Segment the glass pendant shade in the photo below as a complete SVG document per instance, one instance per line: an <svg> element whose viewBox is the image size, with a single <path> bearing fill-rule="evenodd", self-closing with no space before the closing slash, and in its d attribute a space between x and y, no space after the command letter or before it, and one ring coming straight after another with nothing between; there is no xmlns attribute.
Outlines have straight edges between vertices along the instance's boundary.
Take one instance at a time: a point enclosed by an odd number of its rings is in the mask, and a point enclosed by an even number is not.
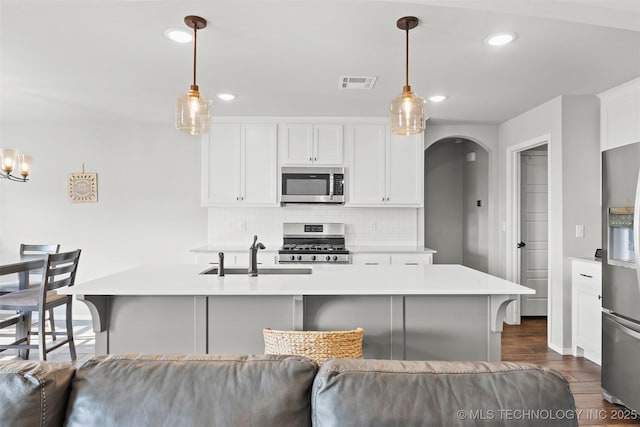
<svg viewBox="0 0 640 427"><path fill-rule="evenodd" d="M211 113L211 102L199 93L197 86L192 85L188 93L178 97L176 109L176 125L177 129L190 135L200 135L209 133Z"/></svg>
<svg viewBox="0 0 640 427"><path fill-rule="evenodd" d="M25 178L29 175L31 167L32 161L32 156L24 154L18 154L18 160L20 175L24 178Z"/></svg>
<svg viewBox="0 0 640 427"><path fill-rule="evenodd" d="M0 157L2 164L2 170L7 174L11 172L14 168L16 160L17 155L17 151L14 149L0 149Z"/></svg>
<svg viewBox="0 0 640 427"><path fill-rule="evenodd" d="M397 135L410 135L423 132L425 128L425 122L424 118L425 110L425 100L413 92L409 86L405 86L402 94L393 100L391 104L391 122L392 132Z"/></svg>

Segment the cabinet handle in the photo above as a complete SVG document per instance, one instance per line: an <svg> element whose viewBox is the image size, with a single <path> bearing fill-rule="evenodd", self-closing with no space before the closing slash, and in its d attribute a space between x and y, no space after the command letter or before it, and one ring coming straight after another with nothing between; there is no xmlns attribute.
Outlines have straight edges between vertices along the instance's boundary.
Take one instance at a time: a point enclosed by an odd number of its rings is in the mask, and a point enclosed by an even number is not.
<svg viewBox="0 0 640 427"><path fill-rule="evenodd" d="M314 162L317 161L317 157L314 157Z"/></svg>
<svg viewBox="0 0 640 427"><path fill-rule="evenodd" d="M310 162L314 160L313 159L312 157L309 157L309 160Z"/></svg>
<svg viewBox="0 0 640 427"><path fill-rule="evenodd" d="M383 196L382 201L385 201L385 197L384 198Z"/></svg>
<svg viewBox="0 0 640 427"><path fill-rule="evenodd" d="M408 262L406 263L404 264L406 265L420 265L416 262Z"/></svg>
<svg viewBox="0 0 640 427"><path fill-rule="evenodd" d="M598 295L598 300L601 300L602 298L602 296L600 295Z"/></svg>
<svg viewBox="0 0 640 427"><path fill-rule="evenodd" d="M240 198L237 196L236 199L238 202Z"/></svg>
<svg viewBox="0 0 640 427"><path fill-rule="evenodd" d="M593 276L580 273L580 277L581 276L589 278L593 278Z"/></svg>
<svg viewBox="0 0 640 427"><path fill-rule="evenodd" d="M388 196L386 199L386 201L389 201L390 200Z"/></svg>
<svg viewBox="0 0 640 427"><path fill-rule="evenodd" d="M366 262L365 265L379 265L379 263L375 262Z"/></svg>

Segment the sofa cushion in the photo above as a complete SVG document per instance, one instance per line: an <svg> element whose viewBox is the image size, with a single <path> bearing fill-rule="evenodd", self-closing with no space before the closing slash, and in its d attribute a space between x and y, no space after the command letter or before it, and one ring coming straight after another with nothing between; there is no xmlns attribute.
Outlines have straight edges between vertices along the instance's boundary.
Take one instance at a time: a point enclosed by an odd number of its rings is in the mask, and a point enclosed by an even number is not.
<svg viewBox="0 0 640 427"><path fill-rule="evenodd" d="M310 426L311 413L310 402L311 387L318 366L308 358L293 356L212 356L202 355L172 356L143 354L96 357L79 367L73 382L67 412L67 426L206 426Z"/></svg>
<svg viewBox="0 0 640 427"><path fill-rule="evenodd" d="M418 362L406 361L337 359L326 362L321 366L314 382L312 394L313 427L346 426L477 426L481 425L530 426L578 425L574 400L567 381L561 374L553 370L522 363L496 362Z"/></svg>
<svg viewBox="0 0 640 427"><path fill-rule="evenodd" d="M69 388L75 369L72 363L42 362L18 360L0 361L0 426L6 427L21 426L39 426L43 427L63 425Z"/></svg>

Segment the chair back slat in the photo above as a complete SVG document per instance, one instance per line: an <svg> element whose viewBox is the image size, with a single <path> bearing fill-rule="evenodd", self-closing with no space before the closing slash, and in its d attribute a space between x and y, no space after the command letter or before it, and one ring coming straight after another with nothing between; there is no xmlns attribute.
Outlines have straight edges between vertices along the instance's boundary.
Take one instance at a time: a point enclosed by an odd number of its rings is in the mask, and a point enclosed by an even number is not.
<svg viewBox="0 0 640 427"><path fill-rule="evenodd" d="M41 291L41 302L46 303L47 294L51 291L66 286L73 286L75 279L81 250L79 249L73 251L61 253L50 254L46 255L45 262L45 266L43 272Z"/></svg>
<svg viewBox="0 0 640 427"><path fill-rule="evenodd" d="M58 253L60 248L60 244L20 244L20 255L31 255L49 253Z"/></svg>

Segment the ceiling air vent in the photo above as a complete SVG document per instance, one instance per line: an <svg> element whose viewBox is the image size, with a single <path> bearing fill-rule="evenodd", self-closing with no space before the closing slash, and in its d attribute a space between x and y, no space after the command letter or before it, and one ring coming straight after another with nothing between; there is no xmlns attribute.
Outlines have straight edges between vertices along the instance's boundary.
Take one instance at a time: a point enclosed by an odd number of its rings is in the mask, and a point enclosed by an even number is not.
<svg viewBox="0 0 640 427"><path fill-rule="evenodd" d="M369 90L373 88L377 77L373 76L341 76L339 82L339 88L351 90L352 89L365 89Z"/></svg>

